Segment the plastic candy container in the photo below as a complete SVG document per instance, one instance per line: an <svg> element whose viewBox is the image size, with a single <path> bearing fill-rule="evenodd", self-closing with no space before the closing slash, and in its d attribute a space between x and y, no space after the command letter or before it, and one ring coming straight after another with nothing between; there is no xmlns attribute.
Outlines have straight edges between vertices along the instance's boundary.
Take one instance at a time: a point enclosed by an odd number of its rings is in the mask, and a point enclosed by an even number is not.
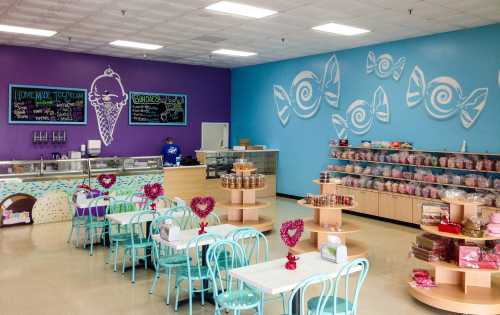
<svg viewBox="0 0 500 315"><path fill-rule="evenodd" d="M442 184L449 184L451 180L450 175L446 174L442 174L437 176L437 183Z"/></svg>
<svg viewBox="0 0 500 315"><path fill-rule="evenodd" d="M361 160L361 153L359 152L355 152L354 156L354 160Z"/></svg>
<svg viewBox="0 0 500 315"><path fill-rule="evenodd" d="M386 154L387 153L383 152L379 154L378 159L379 162L386 162Z"/></svg>
<svg viewBox="0 0 500 315"><path fill-rule="evenodd" d="M366 182L366 188L369 189L373 189L374 181L372 179L368 179Z"/></svg>
<svg viewBox="0 0 500 315"><path fill-rule="evenodd" d="M376 176L382 176L383 174L383 167L381 166L376 166L376 167L372 169L372 174Z"/></svg>
<svg viewBox="0 0 500 315"><path fill-rule="evenodd" d="M390 162L395 163L399 163L399 155L398 153L394 153L390 155L390 160L391 158Z"/></svg>
<svg viewBox="0 0 500 315"><path fill-rule="evenodd" d="M473 174L469 174L465 176L464 182L466 186L473 187L477 187L477 181L478 183L477 176Z"/></svg>
<svg viewBox="0 0 500 315"><path fill-rule="evenodd" d="M462 185L464 184L464 180L463 176L459 175L453 175L452 178L452 184L457 185Z"/></svg>
<svg viewBox="0 0 500 315"><path fill-rule="evenodd" d="M439 196L440 190L438 188L431 186L430 187L429 193L430 197L430 198L437 199L441 196Z"/></svg>
<svg viewBox="0 0 500 315"><path fill-rule="evenodd" d="M415 155L413 154L409 154L407 158L408 164L414 165L415 163Z"/></svg>
<svg viewBox="0 0 500 315"><path fill-rule="evenodd" d="M431 166L432 164L432 157L429 155L425 155L424 160L424 165L427 166Z"/></svg>
<svg viewBox="0 0 500 315"><path fill-rule="evenodd" d="M423 180L427 182L435 182L436 180L436 176L431 173L433 172L426 172L423 177Z"/></svg>
<svg viewBox="0 0 500 315"><path fill-rule="evenodd" d="M383 176L387 177L391 177L392 173L392 170L390 166L384 166L383 171Z"/></svg>
<svg viewBox="0 0 500 315"><path fill-rule="evenodd" d="M465 168L464 159L464 158L459 156L455 158L455 167L460 169L464 169Z"/></svg>
<svg viewBox="0 0 500 315"><path fill-rule="evenodd" d="M391 191L395 193L397 193L399 190L399 183L397 182L393 182L391 186Z"/></svg>
<svg viewBox="0 0 500 315"><path fill-rule="evenodd" d="M402 167L394 167L392 170L392 177L397 178L401 178L402 176Z"/></svg>
<svg viewBox="0 0 500 315"><path fill-rule="evenodd" d="M484 169L487 171L492 171L494 166L494 161L487 159L485 159L484 162Z"/></svg>
<svg viewBox="0 0 500 315"><path fill-rule="evenodd" d="M392 181L387 181L384 184L386 192L387 191L392 191Z"/></svg>
<svg viewBox="0 0 500 315"><path fill-rule="evenodd" d="M375 160L374 159L374 155L373 152L369 151L367 152L366 153L366 157L365 155L366 160L371 161Z"/></svg>
<svg viewBox="0 0 500 315"><path fill-rule="evenodd" d="M491 188L492 186L492 179L484 176L478 176L477 179L477 184L479 188Z"/></svg>
<svg viewBox="0 0 500 315"><path fill-rule="evenodd" d="M439 166L441 167L445 167L447 166L448 158L445 156L443 156L439 158Z"/></svg>
<svg viewBox="0 0 500 315"><path fill-rule="evenodd" d="M415 187L415 191L414 195L417 196L422 196L422 189L423 189L421 185L416 185Z"/></svg>
<svg viewBox="0 0 500 315"><path fill-rule="evenodd" d="M415 165L420 166L424 165L424 156L420 154L415 156Z"/></svg>
<svg viewBox="0 0 500 315"><path fill-rule="evenodd" d="M345 172L349 173L353 173L354 171L354 166L351 164L347 164L345 167Z"/></svg>
<svg viewBox="0 0 500 315"><path fill-rule="evenodd" d="M354 165L354 173L362 173L363 171L363 167L359 165Z"/></svg>
<svg viewBox="0 0 500 315"><path fill-rule="evenodd" d="M413 174L414 174L413 172L403 171L402 173L402 177L405 179L412 180L413 178Z"/></svg>
<svg viewBox="0 0 500 315"><path fill-rule="evenodd" d="M475 167L474 166L473 160L472 160L468 158L464 158L464 163L465 169L471 170Z"/></svg>
<svg viewBox="0 0 500 315"><path fill-rule="evenodd" d="M480 171L484 170L484 160L477 160L475 168L476 170Z"/></svg>
<svg viewBox="0 0 500 315"><path fill-rule="evenodd" d="M450 168L456 168L456 164L455 161L456 161L454 157L450 157L449 159L448 157L447 167Z"/></svg>
<svg viewBox="0 0 500 315"><path fill-rule="evenodd" d="M406 164L408 164L408 159L409 153L407 152L400 152L399 157L399 163Z"/></svg>
<svg viewBox="0 0 500 315"><path fill-rule="evenodd" d="M407 193L411 195L414 195L415 193L416 188L415 184L411 183L406 185Z"/></svg>
<svg viewBox="0 0 500 315"><path fill-rule="evenodd" d="M500 172L500 160L497 160L495 164L495 168L496 172Z"/></svg>
<svg viewBox="0 0 500 315"><path fill-rule="evenodd" d="M408 193L407 186L407 185L402 183L399 185L398 192L402 194L406 194Z"/></svg>
<svg viewBox="0 0 500 315"><path fill-rule="evenodd" d="M371 175L373 171L373 167L369 166L365 167L365 168L362 173L365 175Z"/></svg>
<svg viewBox="0 0 500 315"><path fill-rule="evenodd" d="M494 188L496 189L500 189L500 179L496 178L498 179L494 179L493 184ZM500 205L500 204L498 205L499 207Z"/></svg>
<svg viewBox="0 0 500 315"><path fill-rule="evenodd" d="M495 205L495 201L497 196L495 194L489 193L483 196L484 204L486 206L490 207L494 207Z"/></svg>
<svg viewBox="0 0 500 315"><path fill-rule="evenodd" d="M419 181L423 181L424 179L425 171L421 169L417 169L414 175L414 179Z"/></svg>
<svg viewBox="0 0 500 315"><path fill-rule="evenodd" d="M384 183L384 182L377 180L373 182L374 186L374 190L375 189L379 191L384 191L385 186Z"/></svg>
<svg viewBox="0 0 500 315"><path fill-rule="evenodd" d="M424 186L426 187L422 188L422 196L426 198L429 198L430 196L430 190L432 186Z"/></svg>

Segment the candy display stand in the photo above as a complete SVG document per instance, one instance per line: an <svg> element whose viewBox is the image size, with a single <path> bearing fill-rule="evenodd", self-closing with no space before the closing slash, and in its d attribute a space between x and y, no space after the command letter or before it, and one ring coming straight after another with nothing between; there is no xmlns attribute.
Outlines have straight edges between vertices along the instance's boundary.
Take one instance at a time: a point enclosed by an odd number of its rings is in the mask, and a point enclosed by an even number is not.
<svg viewBox="0 0 500 315"><path fill-rule="evenodd" d="M351 259L367 256L367 248L363 243L356 241L347 239L348 234L359 232L359 227L354 223L350 221L342 219L342 210L352 209L355 205L349 206L341 205L330 207L321 207L310 204L306 204L304 199L296 201L300 205L314 210L314 218L304 220L304 228L310 232L310 239L306 239L299 242L295 247L291 248L292 254L299 254L312 251L319 251L326 242L329 235L336 235L347 246L348 258ZM335 184L331 183L322 183L315 179L314 182L320 185L320 190L321 194L335 193Z"/></svg>
<svg viewBox="0 0 500 315"><path fill-rule="evenodd" d="M218 206L227 209L227 214L222 216L221 217L224 223L228 223L237 226L246 226L253 227L262 232L272 231L273 227L273 220L266 216L261 216L259 213L259 209L269 207L269 202L260 201L256 199L256 193L257 191L266 189L265 185L264 187L254 188L229 188L223 187L221 188L230 192L230 201L219 203ZM237 174L250 174L256 171L256 169L250 169L240 170L232 169Z"/></svg>
<svg viewBox="0 0 500 315"><path fill-rule="evenodd" d="M464 268L460 267L456 264L443 261L432 262L428 262L415 258L433 267L435 280L437 287L431 288L420 288L409 285L409 292L413 297L421 302L436 308L452 312L467 314L500 314L500 286L490 280L493 273L500 273L500 269L480 269ZM450 200L442 200L450 204L450 220L454 222L460 222L476 214L481 206L481 203L467 202L458 202ZM460 239L470 242L481 244L488 240L495 240L500 238L487 236L479 238L475 237L470 237L465 235L441 232L434 226L421 225L421 228L426 232L445 237Z"/></svg>

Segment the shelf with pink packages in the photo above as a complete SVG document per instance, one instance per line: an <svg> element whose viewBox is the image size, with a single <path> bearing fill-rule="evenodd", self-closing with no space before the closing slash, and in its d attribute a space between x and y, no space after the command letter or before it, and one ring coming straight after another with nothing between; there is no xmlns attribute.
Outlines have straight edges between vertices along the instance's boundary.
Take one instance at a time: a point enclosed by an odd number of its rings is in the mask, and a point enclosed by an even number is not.
<svg viewBox="0 0 500 315"><path fill-rule="evenodd" d="M442 151L436 150L431 150L411 148L411 149L400 148L382 147L374 147L352 146L346 146L330 145L330 148L337 149L367 150L384 151L405 152L425 153L438 154L459 155L463 155L472 156L470 155L479 156L495 156L500 157L500 153L480 152L464 152L452 151L440 150Z"/></svg>

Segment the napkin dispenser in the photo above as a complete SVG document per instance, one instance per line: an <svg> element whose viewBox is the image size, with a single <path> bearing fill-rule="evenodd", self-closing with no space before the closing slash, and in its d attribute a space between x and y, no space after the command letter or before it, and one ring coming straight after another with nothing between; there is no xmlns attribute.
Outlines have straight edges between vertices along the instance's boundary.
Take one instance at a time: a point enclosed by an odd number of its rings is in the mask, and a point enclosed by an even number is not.
<svg viewBox="0 0 500 315"><path fill-rule="evenodd" d="M169 220L167 220L167 221L161 224L160 227L160 236L163 240L168 241L170 242L179 240L180 228L180 227Z"/></svg>
<svg viewBox="0 0 500 315"><path fill-rule="evenodd" d="M341 239L334 235L330 235L327 242L321 248L320 252L323 259L334 262L335 263L342 264L347 262L347 249L346 245L342 244Z"/></svg>

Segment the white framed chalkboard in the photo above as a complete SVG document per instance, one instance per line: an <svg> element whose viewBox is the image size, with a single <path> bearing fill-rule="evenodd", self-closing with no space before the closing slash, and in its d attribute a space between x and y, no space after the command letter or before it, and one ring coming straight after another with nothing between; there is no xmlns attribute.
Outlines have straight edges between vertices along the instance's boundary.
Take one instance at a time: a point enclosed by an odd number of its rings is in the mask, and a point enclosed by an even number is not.
<svg viewBox="0 0 500 315"><path fill-rule="evenodd" d="M148 92L137 92L129 91L129 125L164 125L183 126L187 125L187 95L183 94L154 93Z"/></svg>
<svg viewBox="0 0 500 315"><path fill-rule="evenodd" d="M87 90L83 89L62 87L9 84L9 124L76 124L83 125L87 124Z"/></svg>

